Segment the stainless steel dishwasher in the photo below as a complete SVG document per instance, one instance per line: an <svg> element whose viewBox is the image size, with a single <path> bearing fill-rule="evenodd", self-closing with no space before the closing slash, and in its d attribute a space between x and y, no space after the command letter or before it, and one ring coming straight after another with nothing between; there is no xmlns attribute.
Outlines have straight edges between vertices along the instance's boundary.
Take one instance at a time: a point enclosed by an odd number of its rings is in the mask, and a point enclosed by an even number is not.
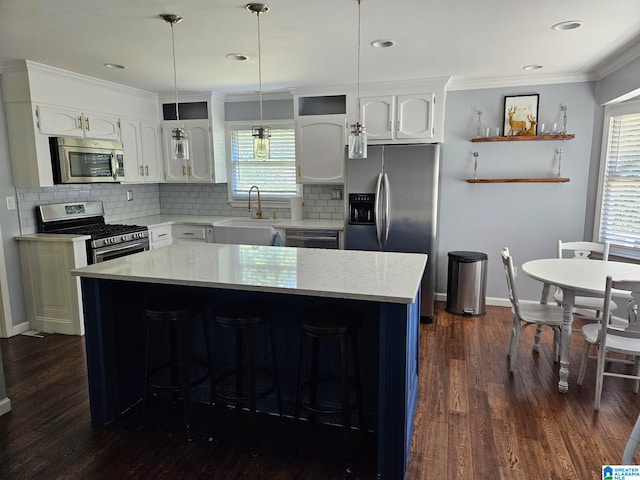
<svg viewBox="0 0 640 480"><path fill-rule="evenodd" d="M334 249L339 249L339 231L337 230L309 229L286 229L286 246L291 247L317 248Z"/></svg>

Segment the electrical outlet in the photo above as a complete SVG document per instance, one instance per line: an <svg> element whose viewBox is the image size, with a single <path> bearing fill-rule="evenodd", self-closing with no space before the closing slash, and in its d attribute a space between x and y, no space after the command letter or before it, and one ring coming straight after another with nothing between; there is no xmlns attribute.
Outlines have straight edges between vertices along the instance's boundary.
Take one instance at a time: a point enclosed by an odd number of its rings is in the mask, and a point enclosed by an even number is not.
<svg viewBox="0 0 640 480"><path fill-rule="evenodd" d="M6 197L6 201L7 209L10 210L15 210L16 208L16 200L14 196L8 196Z"/></svg>
<svg viewBox="0 0 640 480"><path fill-rule="evenodd" d="M127 190L126 195L127 201L132 201L133 199L133 194L132 190Z"/></svg>

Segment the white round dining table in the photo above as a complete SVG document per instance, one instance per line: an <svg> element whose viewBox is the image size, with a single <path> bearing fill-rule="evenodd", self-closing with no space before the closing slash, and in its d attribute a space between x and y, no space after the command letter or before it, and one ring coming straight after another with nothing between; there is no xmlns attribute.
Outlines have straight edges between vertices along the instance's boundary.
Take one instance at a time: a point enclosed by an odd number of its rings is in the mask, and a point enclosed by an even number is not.
<svg viewBox="0 0 640 480"><path fill-rule="evenodd" d="M522 264L521 269L528 276L542 282L544 286L542 292L541 303L546 303L549 295L549 289L551 285L559 287L563 290L563 319L558 390L563 393L568 392L569 358L569 350L575 297L577 293L581 294L604 295L606 278L610 276L615 280L640 280L640 264L600 260L567 258L550 258L529 261ZM624 294L628 292L618 292Z"/></svg>

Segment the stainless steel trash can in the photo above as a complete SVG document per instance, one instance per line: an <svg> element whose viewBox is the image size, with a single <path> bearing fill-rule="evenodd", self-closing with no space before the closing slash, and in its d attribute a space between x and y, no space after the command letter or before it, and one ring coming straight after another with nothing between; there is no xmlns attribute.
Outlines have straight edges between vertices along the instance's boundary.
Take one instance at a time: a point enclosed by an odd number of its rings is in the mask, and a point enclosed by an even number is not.
<svg viewBox="0 0 640 480"><path fill-rule="evenodd" d="M453 314L475 316L485 314L486 295L487 257L486 253L467 251L456 251L448 253L449 260L448 265L447 296L446 311Z"/></svg>

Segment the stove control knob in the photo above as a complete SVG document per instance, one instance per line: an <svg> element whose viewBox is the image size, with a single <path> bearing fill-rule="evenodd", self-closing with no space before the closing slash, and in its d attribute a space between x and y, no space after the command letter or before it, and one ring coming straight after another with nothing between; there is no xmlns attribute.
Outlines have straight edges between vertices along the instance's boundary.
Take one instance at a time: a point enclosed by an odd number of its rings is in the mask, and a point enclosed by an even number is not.
<svg viewBox="0 0 640 480"><path fill-rule="evenodd" d="M127 241L127 239L126 235L123 235L121 238L122 241L125 242Z"/></svg>

